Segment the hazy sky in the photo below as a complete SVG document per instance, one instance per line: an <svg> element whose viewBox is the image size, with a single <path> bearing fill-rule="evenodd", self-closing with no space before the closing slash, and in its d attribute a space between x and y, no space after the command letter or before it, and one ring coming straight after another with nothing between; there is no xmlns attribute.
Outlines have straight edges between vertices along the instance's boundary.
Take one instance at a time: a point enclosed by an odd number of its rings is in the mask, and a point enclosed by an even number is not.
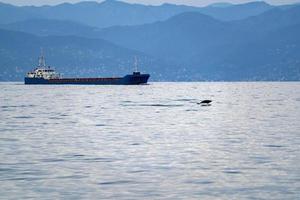
<svg viewBox="0 0 300 200"><path fill-rule="evenodd" d="M220 2L229 2L237 4L238 3L242 3L249 2L252 0L122 0L124 1L132 3L139 3L156 5L164 3L185 4L187 5L202 6L213 3ZM75 3L81 1L86 1L88 0L0 0L0 2L3 2L18 5L43 5L47 4L48 5L52 5L61 3L66 2ZM271 4L277 4L275 5L282 4L296 3L300 2L300 0L264 0L267 2ZM103 0L96 0L94 1L100 2ZM88 1L93 1L94 0L90 0Z"/></svg>

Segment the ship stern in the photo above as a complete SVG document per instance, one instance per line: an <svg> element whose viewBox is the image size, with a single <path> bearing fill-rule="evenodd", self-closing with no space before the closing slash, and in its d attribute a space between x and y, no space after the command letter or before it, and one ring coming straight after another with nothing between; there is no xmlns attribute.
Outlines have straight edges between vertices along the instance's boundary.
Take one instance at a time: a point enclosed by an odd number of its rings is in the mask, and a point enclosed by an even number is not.
<svg viewBox="0 0 300 200"><path fill-rule="evenodd" d="M123 83L129 85L136 85L147 84L150 77L150 75L148 74L134 73L130 75L126 75L123 79Z"/></svg>

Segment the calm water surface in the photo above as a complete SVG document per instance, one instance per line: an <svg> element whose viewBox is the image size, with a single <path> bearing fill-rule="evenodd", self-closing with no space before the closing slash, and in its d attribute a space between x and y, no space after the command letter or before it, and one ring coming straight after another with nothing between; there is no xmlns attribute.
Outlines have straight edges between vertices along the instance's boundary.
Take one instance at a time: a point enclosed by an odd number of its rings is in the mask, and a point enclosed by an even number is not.
<svg viewBox="0 0 300 200"><path fill-rule="evenodd" d="M158 199L300 199L300 83L155 83L145 86L26 86L21 83L0 83L0 199ZM214 99L212 106L203 107L196 104L203 99Z"/></svg>

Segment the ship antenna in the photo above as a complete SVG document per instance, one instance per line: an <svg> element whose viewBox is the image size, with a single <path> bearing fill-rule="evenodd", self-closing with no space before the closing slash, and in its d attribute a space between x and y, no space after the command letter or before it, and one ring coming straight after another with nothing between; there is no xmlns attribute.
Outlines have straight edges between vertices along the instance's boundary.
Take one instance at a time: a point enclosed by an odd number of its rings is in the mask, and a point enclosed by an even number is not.
<svg viewBox="0 0 300 200"><path fill-rule="evenodd" d="M41 54L39 58L39 67L45 67L46 65L44 54L43 48L41 48Z"/></svg>
<svg viewBox="0 0 300 200"><path fill-rule="evenodd" d="M135 63L134 61L135 72L138 72L138 60L136 56L135 57Z"/></svg>

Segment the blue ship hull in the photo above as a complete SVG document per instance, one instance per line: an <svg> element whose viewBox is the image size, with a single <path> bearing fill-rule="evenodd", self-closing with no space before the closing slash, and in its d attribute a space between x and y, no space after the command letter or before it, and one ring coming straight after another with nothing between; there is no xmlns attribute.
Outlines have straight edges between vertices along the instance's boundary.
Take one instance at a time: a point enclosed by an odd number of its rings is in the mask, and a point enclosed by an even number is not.
<svg viewBox="0 0 300 200"><path fill-rule="evenodd" d="M63 84L88 85L136 85L145 84L147 83L150 76L151 75L147 74L134 73L134 74L123 76L125 77L117 78L67 78L51 79L37 78L33 78L25 77L24 82L26 84L48 84L59 85Z"/></svg>

